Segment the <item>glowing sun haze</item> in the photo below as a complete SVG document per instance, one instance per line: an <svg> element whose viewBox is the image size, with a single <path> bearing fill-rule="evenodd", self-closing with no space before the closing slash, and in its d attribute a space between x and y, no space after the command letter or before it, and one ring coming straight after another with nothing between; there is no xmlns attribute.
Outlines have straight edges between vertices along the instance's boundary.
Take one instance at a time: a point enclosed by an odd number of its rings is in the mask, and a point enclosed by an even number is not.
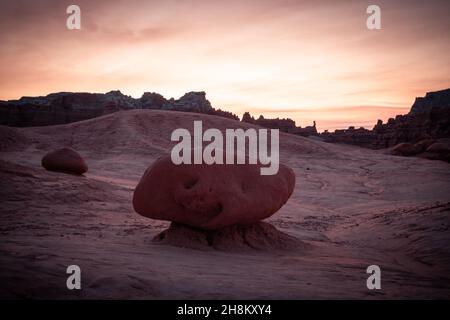
<svg viewBox="0 0 450 320"><path fill-rule="evenodd" d="M146 91L158 92L167 97L178 97L189 91L205 91L213 106L240 114L248 110L255 116L262 114L267 117L290 117L302 126L309 125L316 119L319 130L341 128L351 125L372 127L378 118L385 120L397 114L406 113L416 97L426 92L450 87L450 1L440 1L324 1L262 0L240 1L189 0L133 1L108 0L102 1L0 1L0 71L0 99L15 99L21 96L41 95L61 91L105 92L119 88L123 93L138 97ZM366 27L366 8L370 3L381 6L382 29L370 31ZM75 3L81 7L81 30L66 30L66 7Z"/></svg>

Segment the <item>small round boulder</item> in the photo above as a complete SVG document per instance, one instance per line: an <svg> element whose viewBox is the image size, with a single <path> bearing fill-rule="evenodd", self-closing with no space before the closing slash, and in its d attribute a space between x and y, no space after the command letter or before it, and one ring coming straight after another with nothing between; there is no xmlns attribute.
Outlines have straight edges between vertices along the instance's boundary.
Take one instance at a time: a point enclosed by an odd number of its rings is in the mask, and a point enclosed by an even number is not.
<svg viewBox="0 0 450 320"><path fill-rule="evenodd" d="M438 142L431 144L426 151L428 152L442 154L450 153L450 144L448 144L440 142Z"/></svg>
<svg viewBox="0 0 450 320"><path fill-rule="evenodd" d="M42 159L41 163L44 168L50 171L54 171L63 172L81 175L88 171L88 167L84 160L77 151L69 147L64 147L59 149L52 151L46 154Z"/></svg>
<svg viewBox="0 0 450 320"><path fill-rule="evenodd" d="M420 152L425 152L428 147L434 143L435 143L435 140L431 139L423 139L416 143L414 146Z"/></svg>
<svg viewBox="0 0 450 320"><path fill-rule="evenodd" d="M415 155L421 152L421 150L417 147L414 145L410 143L399 143L401 144L397 144L392 150L392 153L396 155L409 156Z"/></svg>

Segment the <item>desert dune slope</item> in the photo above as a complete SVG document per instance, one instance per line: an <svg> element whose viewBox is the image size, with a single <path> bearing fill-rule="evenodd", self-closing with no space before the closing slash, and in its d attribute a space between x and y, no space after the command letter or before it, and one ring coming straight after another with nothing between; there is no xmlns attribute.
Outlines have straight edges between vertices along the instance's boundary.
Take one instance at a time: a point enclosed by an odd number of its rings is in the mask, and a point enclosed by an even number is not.
<svg viewBox="0 0 450 320"><path fill-rule="evenodd" d="M132 110L65 125L25 128L0 127L0 298L75 298L196 299L245 298L249 299L366 298L384 299L399 298L450 298L450 165L444 162L386 155L381 152L327 143L288 134L280 134L280 160L294 169L296 176L296 187L288 203L267 221L283 232L310 244L310 249L277 252L197 250L153 243L151 239L168 226L167 222L143 218L133 211L131 201L134 188L145 170L156 158L171 149L170 134L176 128L193 129L193 120L202 120L204 128L251 128L251 125L219 117L190 113L144 110ZM63 146L69 146L77 150L89 164L89 171L82 176L47 171L41 167L41 157L49 151ZM82 273L82 290L67 290L66 285L66 267L73 264L80 266ZM378 265L381 269L381 290L368 290L366 285L368 265Z"/></svg>

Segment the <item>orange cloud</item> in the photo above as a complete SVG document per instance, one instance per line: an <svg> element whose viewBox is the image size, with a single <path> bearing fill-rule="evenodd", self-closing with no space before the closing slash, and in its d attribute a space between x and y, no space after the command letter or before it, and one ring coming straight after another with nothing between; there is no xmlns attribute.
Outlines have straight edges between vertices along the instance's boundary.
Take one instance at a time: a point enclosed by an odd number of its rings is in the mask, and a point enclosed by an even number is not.
<svg viewBox="0 0 450 320"><path fill-rule="evenodd" d="M447 1L378 1L382 11L382 31L370 31L365 28L366 4L360 1L298 1L290 0L208 1L204 0L164 1L124 0L96 1L78 0L82 15L82 31L70 31L65 28L65 8L69 3L54 0L34 1L20 0L0 3L0 71L0 99L11 99L26 95L41 95L57 91L79 91L102 92L117 89L137 97L145 91L155 91L169 97L177 97L190 90L205 90L213 105L240 114L247 111L267 110L262 113L272 116L291 116L302 126L317 120L320 129L339 128L348 124L370 126L379 118L383 119L408 110L415 96L450 86L450 51L448 10L450 5Z"/></svg>

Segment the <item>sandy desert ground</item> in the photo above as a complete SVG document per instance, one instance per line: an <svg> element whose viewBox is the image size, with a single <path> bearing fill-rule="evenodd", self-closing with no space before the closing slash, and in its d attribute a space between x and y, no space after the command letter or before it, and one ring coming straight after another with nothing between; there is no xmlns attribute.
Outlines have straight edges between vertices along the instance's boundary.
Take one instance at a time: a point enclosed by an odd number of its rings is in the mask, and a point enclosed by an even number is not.
<svg viewBox="0 0 450 320"><path fill-rule="evenodd" d="M55 298L216 299L229 298L264 299L373 298L378 299L419 298L450 298L450 165L444 162L387 155L383 152L332 144L288 134L281 134L280 159L294 169L296 176L296 188L288 203L267 221L283 232L296 237L311 246L309 250L228 252L213 250L196 250L153 243L151 239L170 224L142 217L133 211L131 202L133 190L146 168L160 155L171 150L170 134L174 128L192 128L194 120L203 120L204 127L226 128L251 127L246 124L218 117L188 113L140 110L115 113L94 119L66 125L26 128L0 127L0 298ZM65 145L72 146L83 156L89 166L89 172L82 176L46 171L39 162L46 152ZM80 265L82 272L82 290L69 291L66 287L66 267L72 264ZM368 290L366 286L366 268L372 264L380 265L382 290Z"/></svg>

